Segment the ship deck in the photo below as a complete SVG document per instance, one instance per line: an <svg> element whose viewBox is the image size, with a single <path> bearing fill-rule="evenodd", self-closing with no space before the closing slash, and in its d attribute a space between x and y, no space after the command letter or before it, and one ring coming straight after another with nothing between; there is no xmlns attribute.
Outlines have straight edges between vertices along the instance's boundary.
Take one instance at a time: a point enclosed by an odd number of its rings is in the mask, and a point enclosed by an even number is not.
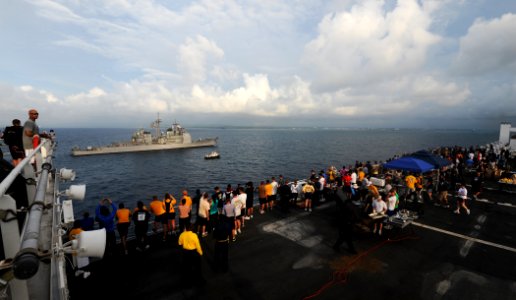
<svg viewBox="0 0 516 300"><path fill-rule="evenodd" d="M451 210L425 203L425 212L414 223L402 229L385 230L382 236L374 235L366 228L356 228L354 242L358 255L348 253L344 242L340 252L334 252L332 246L337 237L335 222L335 203L321 203L311 214L300 208L293 208L287 215L276 210L262 215L256 213L254 219L246 222L242 234L237 236L237 241L230 243L229 272L219 273L213 270L214 241L211 236L200 239L204 252L202 260L202 275L206 281L202 285L200 278L190 278L193 283L200 283L191 288L181 284L181 251L177 244L177 236L165 241L151 236L151 248L143 253L131 250L129 255L121 255L96 261L90 265L92 274L88 279L69 277L69 288L73 299L344 299L516 299L516 208L515 194L498 191L495 185L493 190L486 190L477 201L470 200L471 215L455 215Z"/></svg>

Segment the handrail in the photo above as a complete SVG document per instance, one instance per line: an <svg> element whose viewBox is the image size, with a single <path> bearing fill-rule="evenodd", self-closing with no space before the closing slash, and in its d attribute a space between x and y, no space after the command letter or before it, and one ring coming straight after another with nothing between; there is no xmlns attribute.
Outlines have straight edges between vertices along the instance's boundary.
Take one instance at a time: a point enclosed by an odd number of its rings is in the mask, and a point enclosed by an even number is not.
<svg viewBox="0 0 516 300"><path fill-rule="evenodd" d="M43 211L45 198L48 182L48 176L52 168L51 161L51 157L47 157L42 166L42 170L38 181L35 199L29 210L28 218L21 243L20 250L14 259L13 266L14 276L19 279L27 279L33 276L37 271L39 267L38 245L38 241L40 234L41 219Z"/></svg>
<svg viewBox="0 0 516 300"><path fill-rule="evenodd" d="M27 164L29 164L31 160L40 150L44 145L45 147L47 143L51 142L51 140L45 139L37 148L36 147L32 153L24 158L9 174L0 184L0 197L4 196L7 190L11 185Z"/></svg>
<svg viewBox="0 0 516 300"><path fill-rule="evenodd" d="M22 274L28 274L26 270L34 266L34 262L40 263L38 244L38 237L40 236L41 218L43 211L43 205L41 205L44 199L48 185L50 184L49 177L51 170L52 153L56 144L51 139L42 139L42 143L39 145L16 166L11 171L0 183L0 197L2 210L16 211L16 200L11 197L7 192L20 174L26 179L27 194L29 202L29 212L24 221L24 226L22 231L23 239L20 235L18 227L18 222L10 222L13 220L0 220L0 225L2 232L2 241L7 259L12 259L13 263L11 265L14 274L14 278L8 281L11 299L29 299L33 293L29 285L32 281L22 280L31 277L18 274L23 270ZM43 164L42 163L41 156L44 148L48 151ZM26 260L28 252L34 255L35 260ZM35 173L31 161L35 161L36 168L41 172ZM35 293L43 295L48 293L35 291ZM37 183L37 188L32 187L35 180ZM3 291L6 287L2 287Z"/></svg>

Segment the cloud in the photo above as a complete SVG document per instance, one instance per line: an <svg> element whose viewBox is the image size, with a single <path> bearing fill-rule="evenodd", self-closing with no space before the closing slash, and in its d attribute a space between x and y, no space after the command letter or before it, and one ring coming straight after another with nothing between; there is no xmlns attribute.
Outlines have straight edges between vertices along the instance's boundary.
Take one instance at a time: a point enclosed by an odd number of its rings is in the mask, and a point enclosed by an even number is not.
<svg viewBox="0 0 516 300"><path fill-rule="evenodd" d="M215 42L211 41L200 35L199 35L194 38L187 38L184 44L180 45L179 48L178 70L183 76L183 82L189 85L202 82L207 78L207 64L210 63L210 58L218 59L223 57L224 51L217 46Z"/></svg>
<svg viewBox="0 0 516 300"><path fill-rule="evenodd" d="M419 70L426 63L428 48L440 41L440 37L430 32L431 16L415 1L399 1L397 6L391 11L384 11L383 1L368 0L355 5L348 11L343 11L327 14L319 24L317 37L306 45L303 61L307 68L311 71L316 89L329 91L352 85L359 85L368 84Z"/></svg>
<svg viewBox="0 0 516 300"><path fill-rule="evenodd" d="M516 40L514 37L514 30L516 27L516 14L508 13L500 17L490 20L479 18L475 22L469 29L466 35L460 39L460 48L456 58L454 68L463 75L474 76L483 75L486 73L492 73L507 72L513 74L516 72Z"/></svg>
<svg viewBox="0 0 516 300"><path fill-rule="evenodd" d="M48 120L79 126L126 126L145 125L158 112L198 121L207 119L226 124L279 124L286 122L308 125L307 121L334 125L359 123L363 125L397 122L401 114L406 124L431 116L449 118L459 115L472 119L489 115L514 115L516 45L511 34L516 24L514 10L510 5L490 7L491 15L478 15L485 2L468 3L450 0L436 1L399 0L331 1L322 3L314 0L287 2L267 1L159 1L94 0L90 1L28 1L28 5L18 7L18 13L32 12L24 16L32 20L24 32L33 32L29 25L38 26L37 44L19 38L17 30L0 51L5 60L0 64L18 72L8 77L0 75L0 101L13 104L8 107L24 112L31 107L37 107ZM7 119L17 110L1 111L0 115ZM19 73L17 65L34 67Z"/></svg>

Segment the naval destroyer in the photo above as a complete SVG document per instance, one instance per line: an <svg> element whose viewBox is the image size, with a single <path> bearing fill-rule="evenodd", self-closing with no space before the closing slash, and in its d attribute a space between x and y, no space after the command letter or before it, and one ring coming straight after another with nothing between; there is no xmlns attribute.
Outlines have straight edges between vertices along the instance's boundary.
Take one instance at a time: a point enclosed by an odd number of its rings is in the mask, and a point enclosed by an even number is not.
<svg viewBox="0 0 516 300"><path fill-rule="evenodd" d="M72 156L82 156L124 153L149 151L168 150L191 148L208 147L216 146L217 142L217 138L209 138L199 139L194 141L189 133L179 123L175 122L165 132L161 132L160 125L163 121L159 117L150 126L156 130L154 136L151 132L144 129L140 129L134 132L130 141L113 143L107 146L95 147L89 146L85 148L73 147L71 153Z"/></svg>

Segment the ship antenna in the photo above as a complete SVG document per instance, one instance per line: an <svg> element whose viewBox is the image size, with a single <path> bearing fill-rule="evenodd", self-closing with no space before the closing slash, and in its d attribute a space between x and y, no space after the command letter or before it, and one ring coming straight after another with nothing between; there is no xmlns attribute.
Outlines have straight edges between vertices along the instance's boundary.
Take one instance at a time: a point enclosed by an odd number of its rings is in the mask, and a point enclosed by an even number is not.
<svg viewBox="0 0 516 300"><path fill-rule="evenodd" d="M160 128L160 123L162 123L162 121L159 117L159 113L158 112L158 116L157 118L151 125L151 127L156 129L156 137L159 137L161 135Z"/></svg>

